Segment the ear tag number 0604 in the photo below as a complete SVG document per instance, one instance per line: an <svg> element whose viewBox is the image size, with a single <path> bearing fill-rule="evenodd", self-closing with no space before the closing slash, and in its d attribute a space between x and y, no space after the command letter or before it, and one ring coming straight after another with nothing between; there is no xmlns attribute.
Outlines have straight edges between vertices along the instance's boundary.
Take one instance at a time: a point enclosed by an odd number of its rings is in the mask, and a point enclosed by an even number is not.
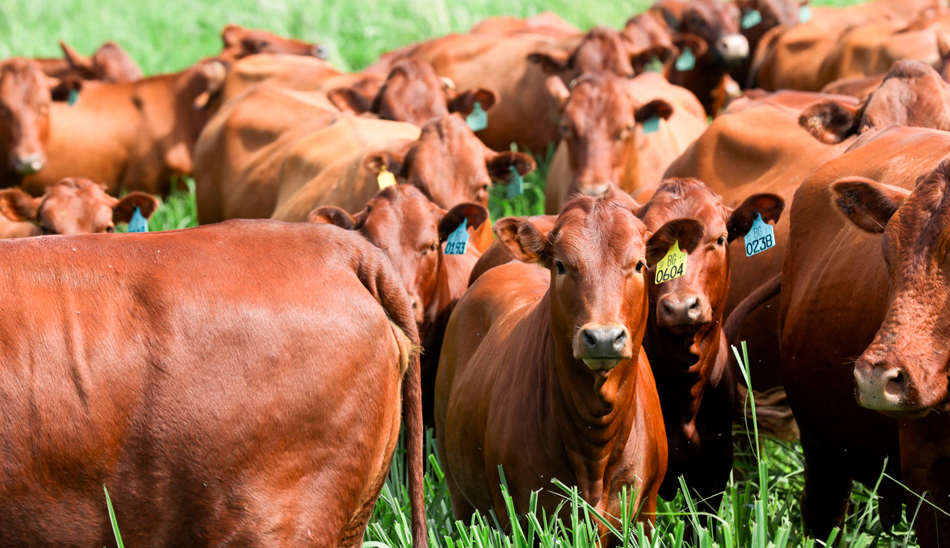
<svg viewBox="0 0 950 548"><path fill-rule="evenodd" d="M465 254L469 237L467 230L467 219L463 219L463 220L456 230L449 234L444 253L447 255L461 255Z"/></svg>
<svg viewBox="0 0 950 548"><path fill-rule="evenodd" d="M687 253L680 250L677 240L669 249L665 257L657 263L656 268L655 283L660 284L685 275L687 257Z"/></svg>
<svg viewBox="0 0 950 548"><path fill-rule="evenodd" d="M775 246L774 226L764 222L761 217L761 214L757 213L751 228L744 238L746 256L748 257L765 251Z"/></svg>

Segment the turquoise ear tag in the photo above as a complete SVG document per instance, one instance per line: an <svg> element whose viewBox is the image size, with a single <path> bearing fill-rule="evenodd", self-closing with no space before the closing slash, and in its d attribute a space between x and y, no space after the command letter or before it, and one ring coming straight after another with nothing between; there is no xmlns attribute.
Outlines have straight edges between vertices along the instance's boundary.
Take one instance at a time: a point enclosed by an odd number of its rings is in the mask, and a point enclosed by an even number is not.
<svg viewBox="0 0 950 548"><path fill-rule="evenodd" d="M510 199L523 195L523 178L514 165L509 167L510 172L510 176L507 188L507 198Z"/></svg>
<svg viewBox="0 0 950 548"><path fill-rule="evenodd" d="M800 7L799 18L799 23L806 23L810 21L812 17L812 11L809 5L806 4Z"/></svg>
<svg viewBox="0 0 950 548"><path fill-rule="evenodd" d="M142 214L139 207L136 207L133 215L128 225L128 233L144 233L148 232L148 223L146 218Z"/></svg>
<svg viewBox="0 0 950 548"><path fill-rule="evenodd" d="M742 17L741 25L743 29L748 29L754 27L762 22L762 18L761 13L757 10L751 10Z"/></svg>
<svg viewBox="0 0 950 548"><path fill-rule="evenodd" d="M695 66L695 57L690 48L686 47L677 59L675 63L675 67L677 71L687 71L693 69Z"/></svg>
<svg viewBox="0 0 950 548"><path fill-rule="evenodd" d="M648 119L642 123L643 131L644 134L649 134L658 131L659 127L659 117L655 116Z"/></svg>
<svg viewBox="0 0 950 548"><path fill-rule="evenodd" d="M469 235L467 231L467 219L463 219L462 223L448 237L444 253L447 255L461 255L466 252Z"/></svg>
<svg viewBox="0 0 950 548"><path fill-rule="evenodd" d="M744 238L745 248L747 257L763 252L775 246L774 226L764 222L761 217L761 214L757 213L751 228Z"/></svg>
<svg viewBox="0 0 950 548"><path fill-rule="evenodd" d="M466 118L466 122L467 124L473 132L481 131L487 127L487 113L479 102L475 101L473 110Z"/></svg>
<svg viewBox="0 0 950 548"><path fill-rule="evenodd" d="M72 106L77 102L79 97L79 93L78 89L70 89L68 93L67 100L67 105Z"/></svg>

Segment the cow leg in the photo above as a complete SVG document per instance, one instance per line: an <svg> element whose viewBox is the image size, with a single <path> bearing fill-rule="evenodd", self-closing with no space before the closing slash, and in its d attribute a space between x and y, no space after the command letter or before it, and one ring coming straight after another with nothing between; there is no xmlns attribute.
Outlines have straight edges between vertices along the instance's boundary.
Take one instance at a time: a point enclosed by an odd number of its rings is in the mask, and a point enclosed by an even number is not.
<svg viewBox="0 0 950 548"><path fill-rule="evenodd" d="M455 481L450 468L447 463L445 443L444 442L444 435L436 438L442 469L449 494L454 518L457 520L461 520L465 523L470 523L471 517L475 514L476 510L461 491Z"/></svg>
<svg viewBox="0 0 950 548"><path fill-rule="evenodd" d="M833 462L819 449L811 443L803 431L801 441L806 463L804 472L805 482L801 500L801 509L805 531L816 539L822 540L827 538L832 529L843 523L848 508L852 484L850 476Z"/></svg>

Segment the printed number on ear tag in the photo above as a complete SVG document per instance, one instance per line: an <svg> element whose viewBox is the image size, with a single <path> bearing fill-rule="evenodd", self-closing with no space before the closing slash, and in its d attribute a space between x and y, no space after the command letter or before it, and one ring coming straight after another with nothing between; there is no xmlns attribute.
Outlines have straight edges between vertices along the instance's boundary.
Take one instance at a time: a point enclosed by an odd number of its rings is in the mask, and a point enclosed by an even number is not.
<svg viewBox="0 0 950 548"><path fill-rule="evenodd" d="M447 255L461 255L466 252L469 235L467 231L467 219L463 219L462 223L448 237L444 253Z"/></svg>
<svg viewBox="0 0 950 548"><path fill-rule="evenodd" d="M687 254L679 249L678 241L676 241L665 256L656 266L655 284L660 284L682 276L685 274Z"/></svg>
<svg viewBox="0 0 950 548"><path fill-rule="evenodd" d="M128 233L144 233L148 232L148 223L146 218L142 214L139 207L136 207L133 215L128 225Z"/></svg>
<svg viewBox="0 0 950 548"><path fill-rule="evenodd" d="M695 66L695 56L689 47L686 47L677 59L675 63L675 67L677 71L687 71L693 69Z"/></svg>
<svg viewBox="0 0 950 548"><path fill-rule="evenodd" d="M806 4L800 7L799 18L799 23L806 23L810 21L812 17L812 11L809 5Z"/></svg>
<svg viewBox="0 0 950 548"><path fill-rule="evenodd" d="M661 73L663 69L663 63L657 56L653 56L651 61L645 65L645 71L650 72Z"/></svg>
<svg viewBox="0 0 950 548"><path fill-rule="evenodd" d="M473 132L481 131L487 127L487 113L479 102L475 101L473 110L466 118L466 122L467 124Z"/></svg>
<svg viewBox="0 0 950 548"><path fill-rule="evenodd" d="M643 133L648 134L658 131L659 127L659 117L654 116L648 119L642 123Z"/></svg>
<svg viewBox="0 0 950 548"><path fill-rule="evenodd" d="M377 179L378 184L380 191L388 187L393 186L396 184L395 176L387 170L386 166L382 166L382 171L378 174Z"/></svg>
<svg viewBox="0 0 950 548"><path fill-rule="evenodd" d="M79 91L76 89L70 89L67 98L67 102L68 106L72 106L78 101L79 95Z"/></svg>
<svg viewBox="0 0 950 548"><path fill-rule="evenodd" d="M509 167L510 175L509 181L507 187L507 198L510 199L523 195L523 178L514 165Z"/></svg>
<svg viewBox="0 0 950 548"><path fill-rule="evenodd" d="M762 220L761 215L757 213L751 228L744 238L745 248L747 257L763 252L775 246L774 226L766 223Z"/></svg>
<svg viewBox="0 0 950 548"><path fill-rule="evenodd" d="M762 22L762 18L761 13L757 10L751 10L742 17L741 25L743 29L748 29L754 27Z"/></svg>

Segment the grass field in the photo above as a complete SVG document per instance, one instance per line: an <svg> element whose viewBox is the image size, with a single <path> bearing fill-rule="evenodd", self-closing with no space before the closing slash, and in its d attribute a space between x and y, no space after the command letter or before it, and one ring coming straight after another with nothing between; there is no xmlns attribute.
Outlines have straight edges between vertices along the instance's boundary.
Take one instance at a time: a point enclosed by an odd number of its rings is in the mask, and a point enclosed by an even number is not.
<svg viewBox="0 0 950 548"><path fill-rule="evenodd" d="M105 40L115 40L126 48L148 74L178 70L220 50L219 30L231 21L326 44L332 48L331 61L341 68L355 70L367 65L382 52L414 41L468 28L484 16L504 14L526 16L550 9L583 28L598 24L617 27L648 4L645 0L626 2L580 2L573 0L469 0L461 4L443 0L306 2L302 0L152 0L0 0L0 58L12 56L59 56L56 40L63 39L86 54ZM660 503L656 532L651 535L635 527L624 534L625 546L775 548L823 545L802 537L798 500L802 487L803 459L799 445L763 441L761 459L738 454L735 473L717 516L697 516L692 500L681 493L675 500ZM472 523L457 523L452 517L441 469L430 439L426 491L431 545L453 547L592 547L591 514L574 493L552 484L551 489L562 491L573 516L565 522L538 513L522 521L523 531L499 531L494 515L480 516ZM367 547L408 546L408 498L400 480L405 467L401 452L395 459L390 481L384 488L365 539ZM906 521L887 534L881 531L874 490L858 487L844 532L832 544L842 546L916 546ZM545 167L542 161L538 173L527 178L525 196L509 203L499 188L491 198L492 217L541 213ZM196 219L193 194L176 191L150 221L151 230L164 230L194 226ZM694 522L694 538L683 538L686 520ZM822 5L843 5L846 1L816 2ZM910 516L926 509L908 508Z"/></svg>

